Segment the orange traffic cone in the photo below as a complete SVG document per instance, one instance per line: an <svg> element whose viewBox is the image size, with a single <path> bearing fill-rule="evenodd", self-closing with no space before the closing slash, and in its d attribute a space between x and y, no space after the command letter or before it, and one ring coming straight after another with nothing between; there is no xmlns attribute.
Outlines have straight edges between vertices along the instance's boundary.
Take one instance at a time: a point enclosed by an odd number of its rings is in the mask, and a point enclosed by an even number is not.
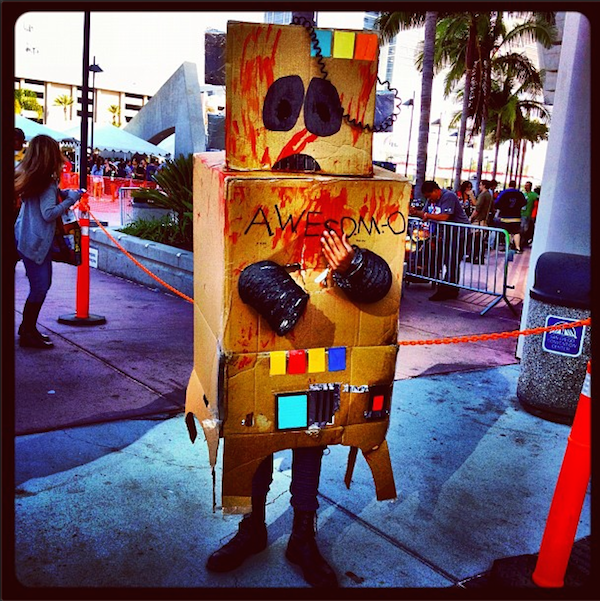
<svg viewBox="0 0 600 601"><path fill-rule="evenodd" d="M574 540L591 472L591 361L588 361L586 374L575 415L549 513L535 569L532 575L533 582L540 587L562 587Z"/></svg>
<svg viewBox="0 0 600 601"><path fill-rule="evenodd" d="M89 242L89 223L90 225L89 213L88 194L86 193L81 198L79 204L80 214L79 223L81 227L81 253L82 259L81 263L77 268L76 297L76 312L73 314L68 314L59 316L58 321L64 324L82 326L86 326L101 325L106 323L106 317L89 313L90 283Z"/></svg>

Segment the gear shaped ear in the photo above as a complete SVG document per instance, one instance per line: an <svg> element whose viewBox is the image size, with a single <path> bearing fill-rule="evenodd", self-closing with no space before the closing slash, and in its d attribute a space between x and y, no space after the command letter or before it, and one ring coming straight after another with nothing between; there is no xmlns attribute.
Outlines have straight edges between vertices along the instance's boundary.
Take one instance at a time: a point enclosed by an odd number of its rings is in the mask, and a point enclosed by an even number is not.
<svg viewBox="0 0 600 601"><path fill-rule="evenodd" d="M283 267L271 261L261 261L250 265L243 270L238 281L238 291L243 302L249 305L259 313L279 336L283 336L294 328L306 308L309 296L291 277Z"/></svg>

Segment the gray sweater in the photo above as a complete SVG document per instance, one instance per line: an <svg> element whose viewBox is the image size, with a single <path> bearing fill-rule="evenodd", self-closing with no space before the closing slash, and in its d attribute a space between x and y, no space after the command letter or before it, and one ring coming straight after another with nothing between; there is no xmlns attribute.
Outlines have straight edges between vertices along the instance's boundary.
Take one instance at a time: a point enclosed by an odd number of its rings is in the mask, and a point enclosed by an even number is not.
<svg viewBox="0 0 600 601"><path fill-rule="evenodd" d="M23 197L19 213L15 225L15 236L18 251L31 260L38 264L42 263L50 250L56 227L56 220L68 211L70 207L80 199L82 193L78 190L59 191L57 184L53 182L49 187L37 196ZM59 202L58 193L62 200Z"/></svg>

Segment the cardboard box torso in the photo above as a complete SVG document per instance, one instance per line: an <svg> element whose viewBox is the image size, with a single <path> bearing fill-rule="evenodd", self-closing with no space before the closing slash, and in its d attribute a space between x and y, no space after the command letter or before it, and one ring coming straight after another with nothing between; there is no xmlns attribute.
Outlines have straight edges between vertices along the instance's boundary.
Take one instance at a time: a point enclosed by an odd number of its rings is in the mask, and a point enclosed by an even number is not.
<svg viewBox="0 0 600 601"><path fill-rule="evenodd" d="M395 343L405 247L406 224L410 186L405 178L379 168L373 178L319 176L315 174L283 174L272 172L234 172L225 170L222 153L203 153L195 156L194 191L194 300L224 352L255 352L326 346L372 346ZM373 251L386 260L394 276L393 288L382 301L370 304L350 302L344 292L333 284L330 275L324 283L318 281L327 267L321 248L320 238L326 224L347 234L350 243ZM284 337L278 336L255 311L241 301L237 288L238 277L245 267L260 260L270 260L289 268L290 274L311 297L307 308L294 330Z"/></svg>
<svg viewBox="0 0 600 601"><path fill-rule="evenodd" d="M215 462L217 435L224 437L223 508L227 511L246 511L250 502L251 476L263 457L282 448L341 443L363 449L374 475L378 498L389 498L396 494L385 442L397 348L397 331L410 185L406 179L377 167L372 178L262 172L226 171L223 153L202 153L194 156L194 371L188 389L186 412L195 414L202 424ZM265 259L287 267L294 281L309 294L308 306L292 331L279 337L253 308L242 302L238 290L239 276L248 265ZM321 250L321 235L325 226L347 234L351 243L375 252L389 264L393 276L391 289L382 300L372 303L352 302L325 272L327 265Z"/></svg>

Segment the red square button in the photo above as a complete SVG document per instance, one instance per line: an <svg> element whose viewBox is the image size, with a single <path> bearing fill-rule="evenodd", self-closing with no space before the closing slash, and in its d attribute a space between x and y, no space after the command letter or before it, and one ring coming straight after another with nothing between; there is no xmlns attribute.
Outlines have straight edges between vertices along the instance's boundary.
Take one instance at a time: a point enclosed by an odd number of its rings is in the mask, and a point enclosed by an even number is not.
<svg viewBox="0 0 600 601"><path fill-rule="evenodd" d="M290 350L288 357L288 374L301 374L306 373L307 367L307 355L305 350Z"/></svg>
<svg viewBox="0 0 600 601"><path fill-rule="evenodd" d="M384 402L384 396L382 395L377 395L373 397L372 410L374 412L382 411L383 410Z"/></svg>

